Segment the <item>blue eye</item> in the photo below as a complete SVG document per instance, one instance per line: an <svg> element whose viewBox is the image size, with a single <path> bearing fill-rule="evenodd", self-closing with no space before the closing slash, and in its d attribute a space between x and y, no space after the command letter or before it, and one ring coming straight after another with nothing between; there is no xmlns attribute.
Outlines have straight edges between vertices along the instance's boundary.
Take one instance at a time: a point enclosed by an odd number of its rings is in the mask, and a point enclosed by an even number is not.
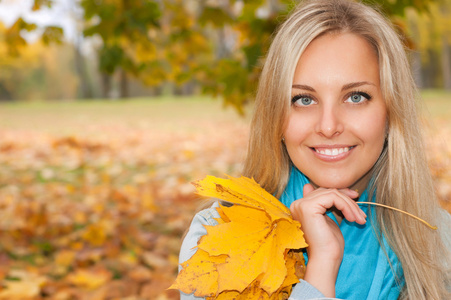
<svg viewBox="0 0 451 300"><path fill-rule="evenodd" d="M312 99L311 98L303 97L297 101L302 103L302 105L308 105L312 103Z"/></svg>
<svg viewBox="0 0 451 300"><path fill-rule="evenodd" d="M315 102L311 97L304 95L297 95L292 98L292 104L299 106L308 106L315 103Z"/></svg>
<svg viewBox="0 0 451 300"><path fill-rule="evenodd" d="M371 99L372 98L369 94L362 92L355 92L350 95L349 98L347 98L345 102L356 103L356 104L361 103L365 101L367 101Z"/></svg>
<svg viewBox="0 0 451 300"><path fill-rule="evenodd" d="M357 94L356 94L354 95L353 95L350 97L352 102L356 103L361 101L362 100L362 96Z"/></svg>

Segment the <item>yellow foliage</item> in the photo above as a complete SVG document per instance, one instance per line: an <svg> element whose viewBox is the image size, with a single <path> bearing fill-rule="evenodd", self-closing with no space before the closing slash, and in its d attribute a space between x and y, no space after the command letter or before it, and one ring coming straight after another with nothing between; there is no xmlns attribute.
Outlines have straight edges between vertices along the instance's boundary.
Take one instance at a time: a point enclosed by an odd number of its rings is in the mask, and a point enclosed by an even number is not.
<svg viewBox="0 0 451 300"><path fill-rule="evenodd" d="M98 224L90 224L86 229L82 236L84 240L88 241L90 243L95 246L100 246L104 244L107 237L104 227Z"/></svg>
<svg viewBox="0 0 451 300"><path fill-rule="evenodd" d="M302 274L299 270L304 264L302 256L289 250L307 247L300 227L300 223L292 219L289 209L274 197L263 189L252 179L243 177L237 178L221 179L209 176L203 180L196 182L197 191L200 195L218 198L233 203L231 207L221 205L218 209L220 217L216 226L206 226L207 234L200 239L197 251L190 260L182 264L183 269L180 273L175 283L171 288L177 288L185 293L205 297L209 299L281 299L288 298L292 284L297 283Z"/></svg>
<svg viewBox="0 0 451 300"><path fill-rule="evenodd" d="M67 250L63 250L55 255L55 262L58 266L59 265L66 267L71 266L74 261L76 256L76 252L75 251Z"/></svg>
<svg viewBox="0 0 451 300"><path fill-rule="evenodd" d="M35 299L35 297L39 296L41 289L45 284L47 280L44 276L36 275L38 274L29 273L25 271L16 270L9 273L9 275L19 279L18 281L3 281L5 288L0 293L0 299Z"/></svg>
<svg viewBox="0 0 451 300"><path fill-rule="evenodd" d="M103 285L111 279L111 273L103 269L95 270L90 270L80 269L73 273L68 276L67 280L77 287L81 287L89 289L94 289L99 287Z"/></svg>

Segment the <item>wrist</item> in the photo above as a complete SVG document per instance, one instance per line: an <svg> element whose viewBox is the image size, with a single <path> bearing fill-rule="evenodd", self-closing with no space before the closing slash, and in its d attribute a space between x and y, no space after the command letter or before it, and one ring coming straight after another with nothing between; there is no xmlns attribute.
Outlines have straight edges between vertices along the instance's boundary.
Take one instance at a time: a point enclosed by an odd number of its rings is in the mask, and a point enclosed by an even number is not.
<svg viewBox="0 0 451 300"><path fill-rule="evenodd" d="M324 296L334 298L335 296L335 285L338 273L339 268L342 260L328 259L318 259L309 257L309 260L307 265L305 275L303 279L320 291Z"/></svg>

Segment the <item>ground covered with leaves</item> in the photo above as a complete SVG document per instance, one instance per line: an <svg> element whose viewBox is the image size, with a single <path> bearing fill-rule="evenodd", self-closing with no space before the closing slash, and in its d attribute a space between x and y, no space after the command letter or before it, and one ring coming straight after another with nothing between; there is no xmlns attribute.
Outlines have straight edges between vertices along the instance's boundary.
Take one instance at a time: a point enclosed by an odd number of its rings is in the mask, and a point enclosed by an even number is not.
<svg viewBox="0 0 451 300"><path fill-rule="evenodd" d="M181 239L193 216L203 203L194 194L194 187L189 183L209 175L238 175L246 150L249 120L238 116L231 110L223 110L219 103L204 99L160 100L151 102L141 100L113 103L109 102L50 104L12 104L0 106L0 299L179 299L178 292L165 290L173 283L177 273L178 255ZM451 124L442 114L444 109L438 109L439 113L431 113L435 123L427 128L427 144L431 169L437 184L437 191L444 207L451 210L451 150L446 144L447 137L451 136ZM446 104L449 113L451 104Z"/></svg>

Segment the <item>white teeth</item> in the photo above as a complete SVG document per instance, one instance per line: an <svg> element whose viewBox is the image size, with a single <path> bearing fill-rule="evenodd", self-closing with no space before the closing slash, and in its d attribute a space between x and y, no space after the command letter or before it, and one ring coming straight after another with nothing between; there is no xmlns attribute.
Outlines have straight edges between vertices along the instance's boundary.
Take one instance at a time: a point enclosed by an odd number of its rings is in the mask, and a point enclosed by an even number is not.
<svg viewBox="0 0 451 300"><path fill-rule="evenodd" d="M349 151L351 149L348 147L343 147L345 148L341 148L325 149L320 149L322 150L315 149L317 153L318 153L331 156L335 156Z"/></svg>

